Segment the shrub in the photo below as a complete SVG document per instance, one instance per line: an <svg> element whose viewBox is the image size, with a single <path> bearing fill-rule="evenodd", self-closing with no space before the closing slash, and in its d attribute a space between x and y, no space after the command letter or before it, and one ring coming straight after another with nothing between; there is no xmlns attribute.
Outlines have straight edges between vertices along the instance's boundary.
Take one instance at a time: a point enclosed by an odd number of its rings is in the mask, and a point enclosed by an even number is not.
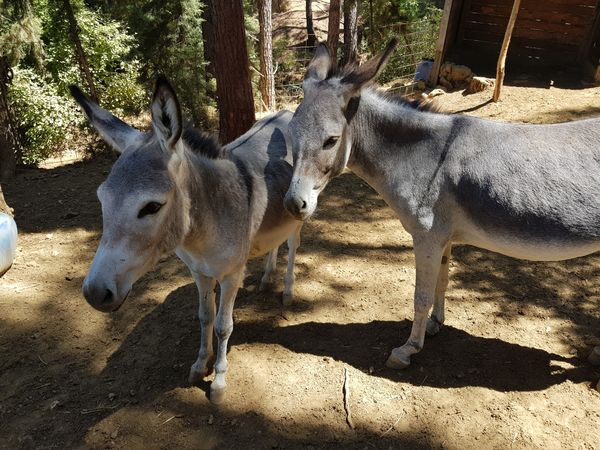
<svg viewBox="0 0 600 450"><path fill-rule="evenodd" d="M59 94L56 84L41 77L29 69L15 69L14 78L9 90L9 99L15 111L18 122L18 129L23 147L22 161L27 164L34 164L61 150L73 137L72 133L76 126L83 123L83 116L74 101Z"/></svg>

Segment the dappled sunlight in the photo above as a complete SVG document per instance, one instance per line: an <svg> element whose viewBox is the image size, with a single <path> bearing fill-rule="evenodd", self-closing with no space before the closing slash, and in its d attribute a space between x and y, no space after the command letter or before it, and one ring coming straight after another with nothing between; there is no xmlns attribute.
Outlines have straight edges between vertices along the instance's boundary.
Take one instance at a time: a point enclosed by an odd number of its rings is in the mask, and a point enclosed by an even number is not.
<svg viewBox="0 0 600 450"><path fill-rule="evenodd" d="M402 344L410 334L415 273L411 239L393 213L373 191L351 174L335 179L320 198L319 213L305 225L296 262L295 302L284 308L280 301L287 256L284 245L279 254L276 284L272 292L257 292L263 268L262 257L250 261L243 287L238 293L230 342L227 401L218 409L207 400L208 381L195 388L187 385L188 368L195 360L199 345L198 292L186 267L174 256L167 257L135 284L130 296L118 312L108 315L92 310L80 292L101 235L100 209L93 193L107 162L87 163L60 174L63 184L90 170L101 174L86 178L77 189L91 193L79 215L69 219L57 219L63 210L28 217L21 231L16 265L0 280L0 341L6 343L0 349L0 414L8 418L3 432L17 448L28 436L19 430L34 429L40 436L39 445L87 446L97 448L135 442L142 445L159 436L181 447L230 447L242 441L268 447L284 446L368 447L372 442L388 446L460 448L465 438L479 432L489 442L529 445L557 442L557 433L544 435L522 426L523 419L540 426L554 419L550 408L563 408L558 430L575 420L592 430L600 417L597 400L588 388L599 374L583 362L589 347L598 343L600 261L598 255L560 263L534 263L519 261L469 247L455 247L451 264L446 325L436 337L428 337L423 351L413 357L413 365L405 371L388 370L384 363L391 349ZM354 431L346 423L342 390L344 369L348 369ZM49 197L35 205L60 199L50 186ZM596 442L600 437L591 431L585 442Z"/></svg>

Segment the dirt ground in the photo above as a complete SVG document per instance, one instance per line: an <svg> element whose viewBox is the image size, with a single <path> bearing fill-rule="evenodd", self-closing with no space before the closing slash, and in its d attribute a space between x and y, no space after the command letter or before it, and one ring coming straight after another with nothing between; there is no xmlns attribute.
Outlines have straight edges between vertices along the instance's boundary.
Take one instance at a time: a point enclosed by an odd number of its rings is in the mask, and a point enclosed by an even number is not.
<svg viewBox="0 0 600 450"><path fill-rule="evenodd" d="M594 388L600 372L585 361L592 346L600 344L600 254L560 263L527 263L469 247L453 249L446 324L438 336L427 339L425 348L405 371L393 371L383 366L390 350L406 340L411 325L414 271L410 237L377 194L351 174L341 176L325 190L316 216L306 225L297 261L296 303L282 310L278 293L262 294L256 292L263 262L253 261L236 303L235 328L231 339L228 399L220 408L210 404L206 396L208 384L194 388L187 384L188 367L195 359L199 338L196 289L183 264L171 256L138 283L123 308L109 316L95 311L81 298L81 285L101 234L101 217L95 189L108 173L112 160L100 159L49 169L26 170L5 186L6 200L14 207L20 231L18 255L13 268L0 280L0 448L48 449L53 448L301 448L598 449L600 438L600 394ZM600 88L574 89L507 86L502 103L485 105L489 92L466 97L454 92L439 99L445 109L499 119L529 122L553 122L600 114ZM342 392L345 368L349 379L349 402L355 429L347 425ZM283 273L285 255L279 261Z"/></svg>

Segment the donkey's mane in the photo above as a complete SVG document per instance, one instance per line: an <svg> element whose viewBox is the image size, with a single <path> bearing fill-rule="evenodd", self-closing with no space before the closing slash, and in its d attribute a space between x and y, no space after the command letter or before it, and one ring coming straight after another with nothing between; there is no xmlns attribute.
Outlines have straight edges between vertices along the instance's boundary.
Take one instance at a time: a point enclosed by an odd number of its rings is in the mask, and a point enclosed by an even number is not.
<svg viewBox="0 0 600 450"><path fill-rule="evenodd" d="M416 110L422 111L439 113L443 111L441 107L436 101L434 101L420 97L412 99L405 96L393 93L388 90L384 90L381 86L374 85L369 87L371 91L383 100ZM340 81L349 76L359 67L358 61L352 61L341 67L335 66L331 68L326 77L325 80L329 80L333 78L339 78Z"/></svg>
<svg viewBox="0 0 600 450"><path fill-rule="evenodd" d="M183 138L193 152L202 156L212 159L218 159L224 156L224 150L215 137L207 133L202 132L191 126L185 126L183 133Z"/></svg>

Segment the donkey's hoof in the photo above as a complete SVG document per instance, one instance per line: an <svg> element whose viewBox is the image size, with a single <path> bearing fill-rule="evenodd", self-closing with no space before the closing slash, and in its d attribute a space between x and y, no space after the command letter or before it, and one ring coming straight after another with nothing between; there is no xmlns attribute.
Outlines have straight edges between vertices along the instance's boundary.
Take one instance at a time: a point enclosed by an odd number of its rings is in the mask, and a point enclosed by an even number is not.
<svg viewBox="0 0 600 450"><path fill-rule="evenodd" d="M410 355L405 355L401 350L401 348L397 348L392 350L392 351L386 362L386 367L394 369L403 369L407 368L410 364Z"/></svg>
<svg viewBox="0 0 600 450"><path fill-rule="evenodd" d="M291 293L285 293L285 291L282 295L282 303L284 306L288 306L292 304L293 302L293 294Z"/></svg>
<svg viewBox="0 0 600 450"><path fill-rule="evenodd" d="M204 364L195 363L191 366L188 378L189 383L193 385L200 383L205 378L212 374L214 367L214 358L209 358L209 360Z"/></svg>
<svg viewBox="0 0 600 450"><path fill-rule="evenodd" d="M428 318L428 319L426 327L426 331L428 335L433 336L437 334L439 332L441 328L441 324L436 320L432 318Z"/></svg>
<svg viewBox="0 0 600 450"><path fill-rule="evenodd" d="M212 385L211 384L210 395L210 402L215 405L219 405L223 403L225 399L226 389L225 387L219 387Z"/></svg>
<svg viewBox="0 0 600 450"><path fill-rule="evenodd" d="M203 371L195 371L192 366L192 368L189 373L188 380L189 384L194 385L198 384L203 381L203 379L207 376L208 376L207 370Z"/></svg>
<svg viewBox="0 0 600 450"><path fill-rule="evenodd" d="M271 280L262 280L259 286L259 292L270 292L274 290L275 285L273 281Z"/></svg>
<svg viewBox="0 0 600 450"><path fill-rule="evenodd" d="M592 351L588 358L588 362L593 365L596 366L600 366L600 346L596 346Z"/></svg>

